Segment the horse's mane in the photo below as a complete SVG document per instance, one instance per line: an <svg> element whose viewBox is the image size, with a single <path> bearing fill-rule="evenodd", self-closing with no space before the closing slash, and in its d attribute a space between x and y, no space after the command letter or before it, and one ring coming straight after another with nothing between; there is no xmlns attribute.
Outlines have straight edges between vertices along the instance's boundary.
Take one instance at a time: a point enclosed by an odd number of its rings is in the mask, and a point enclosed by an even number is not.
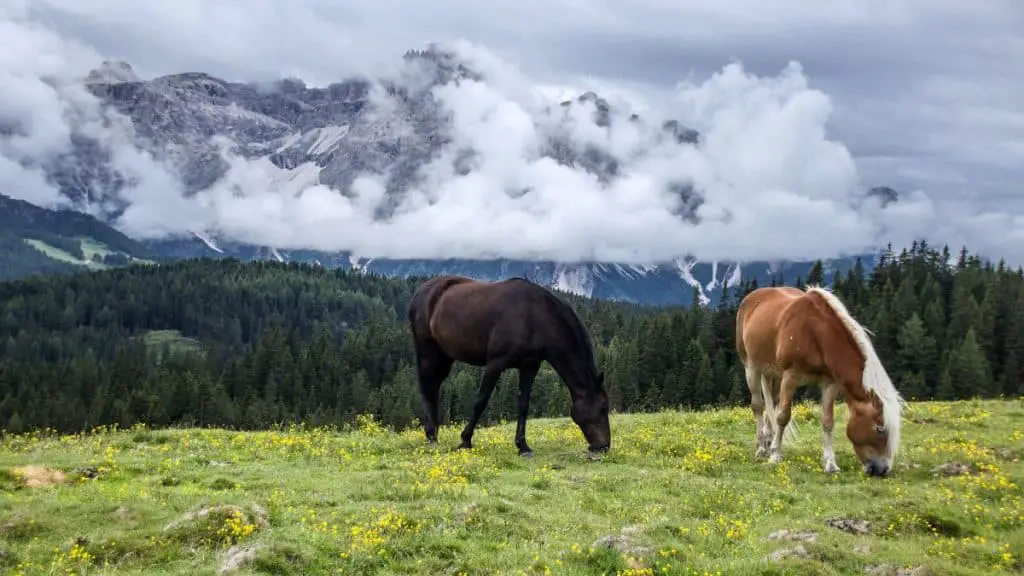
<svg viewBox="0 0 1024 576"><path fill-rule="evenodd" d="M592 378L596 379L598 372L596 357L593 341L588 333L582 320L574 308L547 288L522 277L514 277L513 279L537 286L569 329L575 344L585 352L586 367Z"/></svg>
<svg viewBox="0 0 1024 576"><path fill-rule="evenodd" d="M808 286L805 292L818 294L830 307L850 334L865 360L862 379L862 385L868 394L874 394L883 406L883 423L888 433L887 449L890 462L894 462L900 443L901 409L906 403L894 386L879 358L868 335L868 331L855 320L842 302L829 290L820 286Z"/></svg>

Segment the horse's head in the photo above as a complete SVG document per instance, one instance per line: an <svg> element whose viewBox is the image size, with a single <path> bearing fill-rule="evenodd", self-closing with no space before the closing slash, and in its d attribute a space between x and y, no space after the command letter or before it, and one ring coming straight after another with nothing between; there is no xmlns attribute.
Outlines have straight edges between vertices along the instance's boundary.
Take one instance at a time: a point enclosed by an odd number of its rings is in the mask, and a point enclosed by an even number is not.
<svg viewBox="0 0 1024 576"><path fill-rule="evenodd" d="M603 384L604 376L603 372L598 372L595 380L578 393L573 395L570 413L572 419L578 426L589 444L589 451L593 457L609 450L611 442L611 437L609 421L609 399Z"/></svg>
<svg viewBox="0 0 1024 576"><path fill-rule="evenodd" d="M891 469L892 459L889 449L889 431L886 426L883 416L883 407L875 395L871 393L869 402L850 402L850 414L846 431L847 436L853 446L855 453L862 463L867 475L885 477Z"/></svg>

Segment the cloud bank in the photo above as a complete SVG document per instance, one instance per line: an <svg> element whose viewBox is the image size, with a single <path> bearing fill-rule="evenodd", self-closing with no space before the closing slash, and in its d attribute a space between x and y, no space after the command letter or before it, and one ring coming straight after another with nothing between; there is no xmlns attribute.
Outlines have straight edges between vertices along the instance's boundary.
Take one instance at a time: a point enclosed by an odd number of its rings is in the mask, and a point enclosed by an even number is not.
<svg viewBox="0 0 1024 576"><path fill-rule="evenodd" d="M426 258L493 257L650 263L687 255L711 261L826 257L870 251L889 241L902 246L917 238L959 245L1024 264L1024 205L988 211L975 202L935 194L926 189L902 189L900 202L885 206L863 195L866 186L850 148L831 133L837 107L831 94L814 86L800 63L793 61L769 73L757 74L723 56L718 71L679 82L669 91L646 90L605 80L558 83L532 74L479 44L459 40L447 44L485 78L434 88L434 95L451 118L450 144L420 171L421 181L401 197L389 219L376 217L385 198L386 178L368 173L357 178L347 196L320 184L308 165L284 172L265 159L245 159L223 152L231 168L212 188L187 196L172 169L131 145L132 126L100 106L76 81L110 55L110 49L85 44L67 32L72 21L85 28L96 23L84 5L42 0L0 7L0 36L13 48L0 56L0 91L9 96L0 103L0 182L3 192L47 206L65 202L45 180L40 167L68 150L74 129L98 137L116 169L133 177L123 195L129 206L116 224L131 235L148 238L208 230L222 237L281 248L349 250L366 257ZM554 135L567 135L572 142L601 149L619 160L619 177L606 184L579 167L564 166L541 154ZM251 59L233 39L257 26L262 8L239 30L227 30L203 49L233 63ZM592 123L593 103L562 108L558 102L593 88L612 103L615 113L607 129ZM699 146L678 143L661 131L661 122L672 118L702 133ZM680 198L671 186L690 183L703 197L692 218L680 218ZM323 21L311 28L315 11L298 10L276 25L330 34ZM385 75L403 74L398 55L410 46L394 45ZM476 151L468 175L455 170L456 158L466 150ZM122 18L137 26L147 11L121 5ZM387 117L388 103L378 90L372 99L375 114ZM286 71L302 70L306 63L297 58ZM88 209L101 214L110 206L93 206ZM339 70L361 71L354 64Z"/></svg>

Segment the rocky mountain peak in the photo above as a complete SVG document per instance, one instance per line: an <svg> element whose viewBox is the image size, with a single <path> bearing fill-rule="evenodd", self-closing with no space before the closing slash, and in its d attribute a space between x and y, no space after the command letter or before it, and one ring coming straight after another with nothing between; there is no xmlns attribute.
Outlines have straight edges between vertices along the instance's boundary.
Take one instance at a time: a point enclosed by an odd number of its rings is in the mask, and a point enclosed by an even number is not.
<svg viewBox="0 0 1024 576"><path fill-rule="evenodd" d="M115 84L139 82L142 81L135 72L131 65L126 62L117 60L107 60L102 62L100 66L90 72L84 80L86 84Z"/></svg>
<svg viewBox="0 0 1024 576"><path fill-rule="evenodd" d="M883 207L885 207L894 202L898 202L899 198L897 191L890 187L886 186L877 186L869 189L866 193L867 197L878 197Z"/></svg>
<svg viewBox="0 0 1024 576"><path fill-rule="evenodd" d="M432 85L442 85L464 79L476 81L484 81L484 75L471 68L457 53L452 50L441 47L436 44L430 44L426 50L410 50L405 53L403 58L406 63L420 64L423 68L433 72Z"/></svg>
<svg viewBox="0 0 1024 576"><path fill-rule="evenodd" d="M599 126L606 128L611 125L611 107L607 100L602 98L592 91L587 91L576 98L575 102L582 103L593 103L596 109L593 118L594 123ZM573 100L562 101L561 106L568 107L573 104Z"/></svg>

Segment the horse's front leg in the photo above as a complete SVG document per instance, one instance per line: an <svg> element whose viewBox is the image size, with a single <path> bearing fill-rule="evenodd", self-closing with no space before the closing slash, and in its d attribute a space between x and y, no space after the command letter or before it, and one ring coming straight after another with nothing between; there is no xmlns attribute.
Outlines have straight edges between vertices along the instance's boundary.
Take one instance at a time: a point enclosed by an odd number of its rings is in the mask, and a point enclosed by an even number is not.
<svg viewBox="0 0 1024 576"><path fill-rule="evenodd" d="M770 449L770 456L769 461L772 463L779 463L782 459L782 453L781 449L784 432L790 421L791 417L792 399L798 385L798 380L794 372L788 370L783 373L780 386L779 403L777 407L776 421L776 425Z"/></svg>
<svg viewBox="0 0 1024 576"><path fill-rule="evenodd" d="M458 448L461 449L468 449L472 448L472 437L476 426L489 401L489 399L495 387L504 368L503 366L497 367L489 364L485 369L482 376L479 390L477 400L474 406L468 422L461 434L462 441Z"/></svg>
<svg viewBox="0 0 1024 576"><path fill-rule="evenodd" d="M526 439L526 424L529 408L533 382L539 370L539 364L527 364L519 368L519 391L517 421L517 426L515 436L515 444L521 456L529 457L533 455L531 448L528 445Z"/></svg>
<svg viewBox="0 0 1024 576"><path fill-rule="evenodd" d="M838 473L840 469L837 464L835 458L832 433L834 425L834 407L839 391L839 386L834 383L829 383L823 388L821 397L822 409L823 450L824 472L829 474L834 473Z"/></svg>

